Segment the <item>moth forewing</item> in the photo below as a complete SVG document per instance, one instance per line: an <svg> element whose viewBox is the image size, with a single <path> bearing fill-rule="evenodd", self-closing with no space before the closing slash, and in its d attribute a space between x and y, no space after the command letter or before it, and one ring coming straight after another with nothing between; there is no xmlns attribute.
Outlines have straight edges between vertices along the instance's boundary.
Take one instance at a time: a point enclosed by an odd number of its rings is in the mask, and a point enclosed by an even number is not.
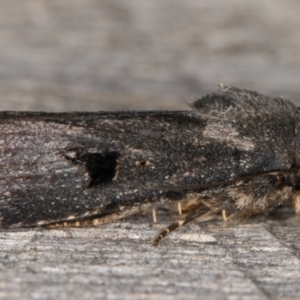
<svg viewBox="0 0 300 300"><path fill-rule="evenodd" d="M251 91L222 86L222 93L209 95L195 101L191 110L181 111L62 113L0 112L0 223L2 227L21 227L58 225L91 226L113 221L155 208L165 203L181 203L176 208L186 216L176 225L171 225L168 231L195 219L206 221L223 212L227 219L240 216L267 212L289 197L298 187L289 182L282 180L279 174L287 172L296 164L299 154L299 120L297 108L289 101L281 98L270 98ZM294 193L294 209L299 212L299 197ZM177 187L193 187L184 189Z"/></svg>

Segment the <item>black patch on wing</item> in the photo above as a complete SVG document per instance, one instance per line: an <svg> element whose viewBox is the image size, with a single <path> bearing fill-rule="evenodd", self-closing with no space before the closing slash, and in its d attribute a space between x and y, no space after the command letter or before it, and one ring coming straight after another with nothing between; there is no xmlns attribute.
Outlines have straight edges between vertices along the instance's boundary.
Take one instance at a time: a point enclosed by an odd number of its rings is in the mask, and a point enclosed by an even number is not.
<svg viewBox="0 0 300 300"><path fill-rule="evenodd" d="M91 178L91 183L90 181L89 187L95 186L99 184L108 183L112 181L116 174L117 160L119 153L114 151L105 154L95 153L88 153L84 155L84 159L86 159L86 168Z"/></svg>
<svg viewBox="0 0 300 300"><path fill-rule="evenodd" d="M118 157L120 156L119 152L115 151L111 151L104 153L93 153L77 154L75 158L72 158L68 156L64 157L69 160L75 164L81 164L85 165L86 170L90 176L91 180L88 187L93 187L98 185L112 182L112 181L116 174L117 162Z"/></svg>

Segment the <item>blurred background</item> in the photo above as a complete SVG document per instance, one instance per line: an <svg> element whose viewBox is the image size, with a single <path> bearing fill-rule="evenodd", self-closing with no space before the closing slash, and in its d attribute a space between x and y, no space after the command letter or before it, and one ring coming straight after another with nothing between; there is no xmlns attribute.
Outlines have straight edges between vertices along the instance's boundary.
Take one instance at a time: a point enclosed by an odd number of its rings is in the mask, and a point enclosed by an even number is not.
<svg viewBox="0 0 300 300"><path fill-rule="evenodd" d="M48 111L150 109L184 109L188 100L216 90L216 84L221 82L243 88L254 89L267 94L287 97L296 103L300 103L299 93L300 89L300 0L253 0L249 1L231 0L222 1L212 0L84 0L24 0L0 0L0 110L43 110Z"/></svg>

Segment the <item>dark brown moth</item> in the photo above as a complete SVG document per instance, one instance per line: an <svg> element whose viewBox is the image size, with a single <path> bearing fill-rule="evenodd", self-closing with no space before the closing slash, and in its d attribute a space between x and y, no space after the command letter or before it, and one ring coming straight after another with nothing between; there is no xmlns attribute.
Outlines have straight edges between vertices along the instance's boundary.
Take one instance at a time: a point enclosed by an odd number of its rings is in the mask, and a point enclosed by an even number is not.
<svg viewBox="0 0 300 300"><path fill-rule="evenodd" d="M193 220L206 221L222 214L224 219L243 219L255 214L266 213L288 200L292 201L296 213L300 215L300 170L299 166L300 144L300 126L299 109L286 99L265 97L256 92L221 86L222 93L209 95L195 101L189 111L174 111L67 113L0 112L0 227L20 227L43 226L53 227L98 225L134 215L149 209L154 209L165 203L180 203L179 208L185 216L164 230L154 241L155 246L170 231Z"/></svg>

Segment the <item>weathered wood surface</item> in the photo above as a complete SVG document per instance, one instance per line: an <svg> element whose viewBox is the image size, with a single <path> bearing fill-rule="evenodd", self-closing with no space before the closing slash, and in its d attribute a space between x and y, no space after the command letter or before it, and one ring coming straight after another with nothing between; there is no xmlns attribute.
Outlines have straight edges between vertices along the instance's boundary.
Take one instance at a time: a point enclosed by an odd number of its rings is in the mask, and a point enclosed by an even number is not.
<svg viewBox="0 0 300 300"><path fill-rule="evenodd" d="M122 222L101 227L88 229L46 230L31 230L1 231L1 298L46 299L69 299L74 297L84 299L195 299L199 297L214 299L299 299L300 289L300 244L299 233L300 219L289 216L287 220L276 220L269 217L266 221L260 220L254 223L225 228L222 222L216 222L200 226L196 224L192 224L172 234L156 248L151 245L152 239L167 222L150 228L151 221L145 217L135 222Z"/></svg>
<svg viewBox="0 0 300 300"><path fill-rule="evenodd" d="M1 96L0 109L44 110L55 111L117 109L181 109L185 107L183 100L211 91L218 81L274 95L286 95L296 102L299 94L299 50L300 2L279 0L227 1L196 0L144 1L45 0L11 1L0 0L0 7L0 90ZM300 219L288 212L283 219L273 216L250 223L226 228L222 222L199 225L191 224L173 233L157 249L151 246L152 238L171 221L161 217L158 224L153 226L150 215L97 228L56 230L33 229L0 231L0 299L70 299L74 297L84 299L262 299L300 299Z"/></svg>
<svg viewBox="0 0 300 300"><path fill-rule="evenodd" d="M182 109L186 107L184 101L214 90L217 83L258 90L262 93L286 96L297 102L299 96L299 86L300 46L299 39L300 17L300 2L296 0L286 1L259 0L245 1L230 0L226 1L210 0L146 0L140 1L120 0L29 0L25 1L11 0L0 0L0 91L1 97L0 110L14 109L60 111L78 110L167 109Z"/></svg>

